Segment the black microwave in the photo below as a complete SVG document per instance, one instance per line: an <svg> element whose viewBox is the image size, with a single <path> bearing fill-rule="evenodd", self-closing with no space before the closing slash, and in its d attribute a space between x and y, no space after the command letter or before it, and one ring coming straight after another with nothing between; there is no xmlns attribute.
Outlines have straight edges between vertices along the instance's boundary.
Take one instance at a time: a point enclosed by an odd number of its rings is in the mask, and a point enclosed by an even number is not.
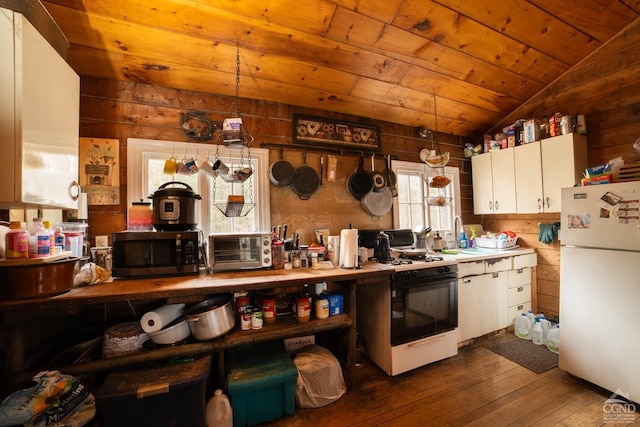
<svg viewBox="0 0 640 427"><path fill-rule="evenodd" d="M198 273L200 268L199 255L199 231L124 231L112 233L112 276L117 277L136 277L174 275L193 274Z"/></svg>

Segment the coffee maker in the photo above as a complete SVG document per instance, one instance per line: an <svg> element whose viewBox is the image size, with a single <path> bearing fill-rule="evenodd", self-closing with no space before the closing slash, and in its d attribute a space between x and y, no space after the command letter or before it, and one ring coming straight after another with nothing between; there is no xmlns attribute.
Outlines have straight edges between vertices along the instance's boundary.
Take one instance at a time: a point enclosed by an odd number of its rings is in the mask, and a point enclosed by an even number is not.
<svg viewBox="0 0 640 427"><path fill-rule="evenodd" d="M392 260L391 254L390 243L388 234L387 234L382 231L380 231L376 236L374 244L374 258L380 263L386 263Z"/></svg>

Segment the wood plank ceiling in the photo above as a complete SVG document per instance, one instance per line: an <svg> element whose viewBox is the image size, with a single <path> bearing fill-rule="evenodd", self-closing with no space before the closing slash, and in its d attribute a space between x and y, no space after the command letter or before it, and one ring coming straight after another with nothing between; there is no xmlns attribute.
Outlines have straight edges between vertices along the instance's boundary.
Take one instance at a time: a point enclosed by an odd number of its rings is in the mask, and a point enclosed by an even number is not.
<svg viewBox="0 0 640 427"><path fill-rule="evenodd" d="M42 2L70 41L69 62L79 74L234 96L236 83L236 48L240 48L240 96L350 114L411 126L425 127L460 136L478 137L614 36L640 16L640 0L568 0L561 2L537 0L470 1L466 0L106 0L51 0Z"/></svg>

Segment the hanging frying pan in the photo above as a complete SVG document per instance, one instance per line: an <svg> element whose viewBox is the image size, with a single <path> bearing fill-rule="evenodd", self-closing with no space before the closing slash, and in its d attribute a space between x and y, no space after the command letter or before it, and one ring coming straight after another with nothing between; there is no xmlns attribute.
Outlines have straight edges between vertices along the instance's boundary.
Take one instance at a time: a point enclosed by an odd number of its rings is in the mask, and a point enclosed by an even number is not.
<svg viewBox="0 0 640 427"><path fill-rule="evenodd" d="M379 217L388 213L391 209L393 205L393 196L389 188L385 186L385 189L381 192L372 191L361 198L361 205L363 210L373 217Z"/></svg>
<svg viewBox="0 0 640 427"><path fill-rule="evenodd" d="M363 196L367 194L372 191L373 187L373 181L371 176L364 168L364 155L361 155L359 162L359 167L349 177L347 182L348 188L350 192L356 200L361 200Z"/></svg>
<svg viewBox="0 0 640 427"><path fill-rule="evenodd" d="M371 159L371 174L373 185L372 191L379 193L383 191L386 187L386 179L385 175L381 172L375 170L375 154L372 154ZM386 166L386 161L385 164Z"/></svg>
<svg viewBox="0 0 640 427"><path fill-rule="evenodd" d="M307 165L306 164L306 151L303 155L303 165L296 169L290 186L292 190L300 199L305 200L309 199L311 195L315 193L319 187L320 179L317 171L313 168Z"/></svg>
<svg viewBox="0 0 640 427"><path fill-rule="evenodd" d="M293 180L295 169L292 164L287 161L283 159L283 149L280 149L280 159L272 163L268 171L269 178L271 183L279 187L285 187L291 184Z"/></svg>
<svg viewBox="0 0 640 427"><path fill-rule="evenodd" d="M397 187L396 189L397 178L395 172L391 168L391 159L389 154L387 156L386 168L384 172L386 175L386 185L391 191L393 197L398 197Z"/></svg>

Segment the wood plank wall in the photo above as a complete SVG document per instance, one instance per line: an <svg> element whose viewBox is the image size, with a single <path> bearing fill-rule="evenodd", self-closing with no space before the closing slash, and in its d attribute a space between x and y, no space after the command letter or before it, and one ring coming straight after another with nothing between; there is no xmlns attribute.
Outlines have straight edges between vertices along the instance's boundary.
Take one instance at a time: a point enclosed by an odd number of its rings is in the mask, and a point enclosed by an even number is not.
<svg viewBox="0 0 640 427"><path fill-rule="evenodd" d="M631 145L640 134L640 27L637 22L516 111L496 127L502 127L518 118L539 117L558 111L564 114L584 114L587 118L589 163L595 166L621 154L629 159L634 155ZM233 98L154 86L136 82L127 82L81 77L81 136L120 139L121 163L126 166L126 142L127 137L188 141L179 126L180 114L192 110L205 110L213 120L223 120L233 109ZM390 214L375 221L365 214L346 189L346 178L357 166L358 156L340 155L337 183L326 183L307 201L301 201L287 188L271 187L271 211L273 224L287 223L291 230L301 231L303 240L311 240L313 226L328 226L334 234L352 222L356 228L375 229L392 227ZM442 151L450 151L453 157L452 164L461 167L463 215L464 222L481 222L487 230L511 229L520 235L520 245L536 248L538 254L537 281L537 310L550 316L558 315L559 276L560 260L558 243L547 245L537 242L538 223L560 221L560 214L522 215L487 215L480 217L473 215L470 162L462 156L463 138L443 134L435 137L440 141ZM241 105L244 121L256 139L255 146L263 142L291 145L291 149L285 150L285 158L295 165L302 164L302 153L294 150L291 128L292 113L296 112L378 125L381 129L382 151L401 160L418 161L421 148L430 148L431 143L418 137L416 128L323 111L300 109L294 106L254 100L243 99ZM89 206L90 235L106 234L126 228L126 167L120 170L122 187L121 204L116 206ZM318 153L308 153L308 164L318 167ZM271 149L271 161L279 159L279 150Z"/></svg>
<svg viewBox="0 0 640 427"><path fill-rule="evenodd" d="M221 122L233 109L234 98L173 89L137 83L82 77L81 90L81 137L119 138L121 157L121 203L116 206L89 206L90 235L106 234L126 228L126 141L128 137L182 141L190 141L180 128L180 114L195 110L205 111L212 120ZM391 214L378 218L368 216L348 191L346 183L349 175L357 168L359 154L339 154L337 180L334 184L326 181L308 201L301 200L287 187L271 186L271 215L273 224L288 224L290 232L300 232L302 240L313 241L313 227L327 227L336 234L351 223L354 227L364 229L380 229L393 227ZM381 122L373 122L369 119L296 108L292 106L256 100L243 99L240 104L244 123L255 138L253 148L263 143L280 144L285 146L283 157L297 167L303 163L303 146L292 143L292 114L296 112L381 126L382 152L396 159L419 162L419 151L432 143L420 138L416 128ZM464 215L472 215L472 199L470 161L463 157L462 150L466 139L441 133L439 139L441 151L451 151L452 165L460 166L462 173L462 201ZM308 151L307 164L319 170L319 152ZM279 148L270 148L270 161L279 160ZM203 157L209 149L214 155L216 146L203 143ZM376 163L378 170L384 167L380 158ZM370 170L370 160L364 164Z"/></svg>

